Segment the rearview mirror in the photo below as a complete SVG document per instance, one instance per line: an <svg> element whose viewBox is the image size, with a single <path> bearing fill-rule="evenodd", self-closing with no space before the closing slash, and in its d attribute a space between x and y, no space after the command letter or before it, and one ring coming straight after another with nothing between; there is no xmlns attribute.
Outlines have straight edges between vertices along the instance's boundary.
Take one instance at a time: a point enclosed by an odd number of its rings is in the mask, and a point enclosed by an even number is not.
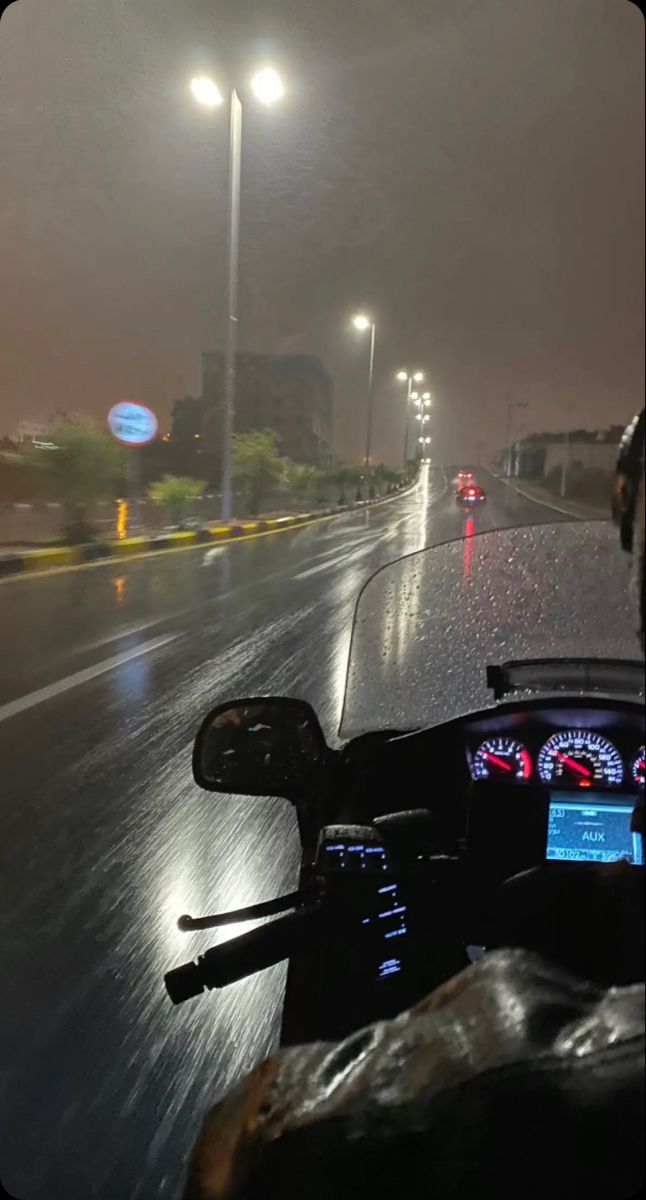
<svg viewBox="0 0 646 1200"><path fill-rule="evenodd" d="M193 774L198 785L206 790L247 795L278 796L290 799L298 797L306 788L317 770L325 761L329 750L314 710L306 702L283 697L261 697L237 700L221 704L210 712L202 724L195 741L193 755Z"/></svg>

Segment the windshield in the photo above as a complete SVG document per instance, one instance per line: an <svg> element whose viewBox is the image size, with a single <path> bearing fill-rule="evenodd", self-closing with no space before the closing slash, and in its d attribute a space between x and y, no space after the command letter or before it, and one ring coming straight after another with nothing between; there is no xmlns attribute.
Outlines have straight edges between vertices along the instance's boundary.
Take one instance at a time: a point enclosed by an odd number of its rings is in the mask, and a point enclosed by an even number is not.
<svg viewBox="0 0 646 1200"><path fill-rule="evenodd" d="M409 555L379 570L364 586L356 608L340 734L346 739L364 732L390 729L405 730L429 726L494 703L486 679L486 665L512 659L568 657L635 659L639 653L628 587L628 567L617 543L616 531L608 522L592 521L541 525L471 535Z"/></svg>

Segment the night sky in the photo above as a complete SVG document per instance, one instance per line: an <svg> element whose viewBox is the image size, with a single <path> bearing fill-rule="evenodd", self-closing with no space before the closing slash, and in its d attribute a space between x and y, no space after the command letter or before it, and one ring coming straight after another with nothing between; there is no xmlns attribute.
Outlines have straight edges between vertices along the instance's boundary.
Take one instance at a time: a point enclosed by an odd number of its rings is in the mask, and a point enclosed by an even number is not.
<svg viewBox="0 0 646 1200"><path fill-rule="evenodd" d="M223 345L226 236L227 116L197 108L187 88L191 76L208 71L224 87L245 83L255 65L268 59L280 69L289 92L280 105L264 111L245 90L239 348L249 350L320 354L334 377L338 453L358 459L363 443L367 342L348 328L352 309L365 305L378 321L375 457L398 462L403 438L403 396L393 374L400 366L427 367L434 402L434 457L449 462L472 459L479 439L487 452L503 443L507 400L527 400L526 429L597 426L627 419L643 401L644 18L627 0L228 0L17 0L0 21L0 271L0 433L59 408L103 415L114 401L130 397L152 405L165 419L174 396L200 390L200 351Z"/></svg>

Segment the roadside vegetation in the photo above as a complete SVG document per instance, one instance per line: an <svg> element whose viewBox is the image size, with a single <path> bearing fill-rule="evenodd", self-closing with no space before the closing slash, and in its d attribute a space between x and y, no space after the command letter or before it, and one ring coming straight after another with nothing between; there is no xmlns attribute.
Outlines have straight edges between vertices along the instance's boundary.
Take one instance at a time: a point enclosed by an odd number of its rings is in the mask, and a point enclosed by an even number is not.
<svg viewBox="0 0 646 1200"><path fill-rule="evenodd" d="M151 478L149 467L160 469L152 446L148 455L120 446L99 424L86 417L72 414L54 420L38 441L19 446L8 443L0 448L0 519L3 505L31 507L37 513L41 506L61 505L61 518L58 542L77 544L107 537L106 518L114 503L116 528L116 501L130 503L137 496L138 521L146 529L146 510L154 528L153 510L162 514L167 523L177 528L216 521L219 503L216 489L210 481L175 472L165 444L164 472ZM325 469L291 460L281 453L277 436L268 429L234 435L232 450L235 514L237 518L338 506L392 495L414 479L418 464L410 461L403 470L379 464L372 467L338 464ZM52 529L48 528L47 539L51 545ZM101 521L97 523L96 512L102 511Z"/></svg>

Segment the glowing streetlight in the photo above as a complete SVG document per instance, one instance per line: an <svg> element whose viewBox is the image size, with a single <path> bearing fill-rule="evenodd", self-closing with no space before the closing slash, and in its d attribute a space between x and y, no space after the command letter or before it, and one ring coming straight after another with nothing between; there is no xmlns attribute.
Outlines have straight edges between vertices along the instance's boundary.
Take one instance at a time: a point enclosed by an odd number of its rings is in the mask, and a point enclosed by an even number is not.
<svg viewBox="0 0 646 1200"><path fill-rule="evenodd" d="M366 445L364 462L366 466L370 465L371 438L372 428L372 409L374 362L376 326L372 318L364 313L357 313L352 318L352 324L357 331L362 332L370 330L370 342L368 376L367 412L366 425Z"/></svg>
<svg viewBox="0 0 646 1200"><path fill-rule="evenodd" d="M269 66L256 72L251 79L251 89L258 100L267 105L273 104L284 97L285 91L282 81L277 71Z"/></svg>
<svg viewBox="0 0 646 1200"><path fill-rule="evenodd" d="M410 405L411 399L418 407L420 403L420 392L412 390L413 384L422 382L424 378L424 374L421 370L410 373L403 369L397 372L396 377L398 381L407 383L407 390L405 420L405 425L403 458L404 466L408 458L408 442L410 411Z"/></svg>
<svg viewBox="0 0 646 1200"><path fill-rule="evenodd" d="M227 308L228 314L224 369L221 477L221 517L223 522L230 521L232 508L232 470L231 453L235 411L236 358L238 312L239 238L240 214L242 112L242 104L236 89L232 88L230 95L228 279L227 288ZM286 94L282 81L274 68L266 66L255 73L250 80L251 90L258 101L270 106ZM198 76L190 80L190 90L195 100L207 108L214 109L222 105L223 97L216 83L209 76Z"/></svg>
<svg viewBox="0 0 646 1200"><path fill-rule="evenodd" d="M206 76L201 76L192 78L190 85L190 89L196 101L206 107L212 108L219 107L223 102L223 97L214 81Z"/></svg>
<svg viewBox="0 0 646 1200"><path fill-rule="evenodd" d="M431 399L431 393L429 392L426 392L422 393L422 398L425 403L430 403Z"/></svg>

